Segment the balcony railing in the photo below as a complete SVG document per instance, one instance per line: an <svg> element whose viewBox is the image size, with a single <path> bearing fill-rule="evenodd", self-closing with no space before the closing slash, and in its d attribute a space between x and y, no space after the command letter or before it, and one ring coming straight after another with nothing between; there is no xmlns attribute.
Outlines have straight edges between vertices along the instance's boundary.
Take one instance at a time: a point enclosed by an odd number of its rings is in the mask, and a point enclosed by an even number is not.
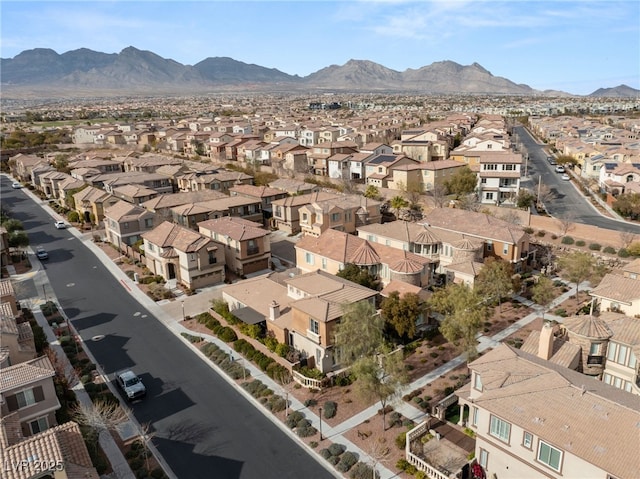
<svg viewBox="0 0 640 479"><path fill-rule="evenodd" d="M306 333L307 338L308 338L317 343L317 344L321 344L320 343L321 336L318 334L310 330L307 330Z"/></svg>
<svg viewBox="0 0 640 479"><path fill-rule="evenodd" d="M587 360L587 364L590 365L602 365L604 362L604 358L605 357L601 356L588 355Z"/></svg>

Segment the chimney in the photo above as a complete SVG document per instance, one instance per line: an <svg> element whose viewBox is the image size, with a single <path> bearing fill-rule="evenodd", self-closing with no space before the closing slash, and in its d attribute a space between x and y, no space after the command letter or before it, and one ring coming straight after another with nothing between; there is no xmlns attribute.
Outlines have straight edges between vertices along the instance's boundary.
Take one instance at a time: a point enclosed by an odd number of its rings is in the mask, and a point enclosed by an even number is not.
<svg viewBox="0 0 640 479"><path fill-rule="evenodd" d="M274 299L269 306L269 318L272 322L280 316L280 306Z"/></svg>
<svg viewBox="0 0 640 479"><path fill-rule="evenodd" d="M545 322L541 331L539 340L538 355L541 359L548 360L551 358L553 351L553 345L554 341L553 328L550 322Z"/></svg>

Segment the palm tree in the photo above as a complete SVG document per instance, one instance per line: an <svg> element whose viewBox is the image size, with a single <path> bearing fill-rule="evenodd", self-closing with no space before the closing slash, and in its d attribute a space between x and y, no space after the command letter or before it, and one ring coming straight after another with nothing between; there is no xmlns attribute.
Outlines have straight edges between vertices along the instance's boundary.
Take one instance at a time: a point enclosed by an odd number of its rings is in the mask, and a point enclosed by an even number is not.
<svg viewBox="0 0 640 479"><path fill-rule="evenodd" d="M399 218L399 214L401 209L407 207L409 203L408 202L405 198L399 195L393 197L390 201L390 206L396 213L395 215L398 220Z"/></svg>

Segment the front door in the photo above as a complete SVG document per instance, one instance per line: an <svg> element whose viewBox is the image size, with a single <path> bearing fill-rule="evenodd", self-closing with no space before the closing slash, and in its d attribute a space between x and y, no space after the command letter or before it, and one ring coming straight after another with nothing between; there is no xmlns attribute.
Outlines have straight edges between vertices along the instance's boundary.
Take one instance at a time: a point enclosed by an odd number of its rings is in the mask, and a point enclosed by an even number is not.
<svg viewBox="0 0 640 479"><path fill-rule="evenodd" d="M170 280L175 278L176 276L175 269L175 265L172 263L170 263L166 266L168 266L168 279Z"/></svg>

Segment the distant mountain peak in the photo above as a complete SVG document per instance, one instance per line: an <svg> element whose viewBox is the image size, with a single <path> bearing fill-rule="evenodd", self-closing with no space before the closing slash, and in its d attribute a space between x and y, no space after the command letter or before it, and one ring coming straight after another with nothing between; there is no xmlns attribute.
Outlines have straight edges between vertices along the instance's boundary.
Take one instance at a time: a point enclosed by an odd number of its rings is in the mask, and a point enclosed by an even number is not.
<svg viewBox="0 0 640 479"><path fill-rule="evenodd" d="M24 51L12 58L0 60L0 78L5 94L10 87L12 93L23 91L53 92L57 95L70 97L92 93L98 96L117 93L136 92L156 93L209 92L213 88L229 91L293 91L328 90L361 92L376 91L430 94L511 94L526 95L543 94L524 84L517 84L505 78L494 76L477 62L464 66L450 60L438 61L425 66L400 72L369 60L350 59L343 65L330 65L304 77L288 74L276 69L242 62L229 57L208 57L192 66L162 57L153 52L128 46L119 53L102 53L83 48L66 52L60 55L50 48L37 48ZM639 97L640 92L624 84L614 88L597 90L591 96L622 96Z"/></svg>

